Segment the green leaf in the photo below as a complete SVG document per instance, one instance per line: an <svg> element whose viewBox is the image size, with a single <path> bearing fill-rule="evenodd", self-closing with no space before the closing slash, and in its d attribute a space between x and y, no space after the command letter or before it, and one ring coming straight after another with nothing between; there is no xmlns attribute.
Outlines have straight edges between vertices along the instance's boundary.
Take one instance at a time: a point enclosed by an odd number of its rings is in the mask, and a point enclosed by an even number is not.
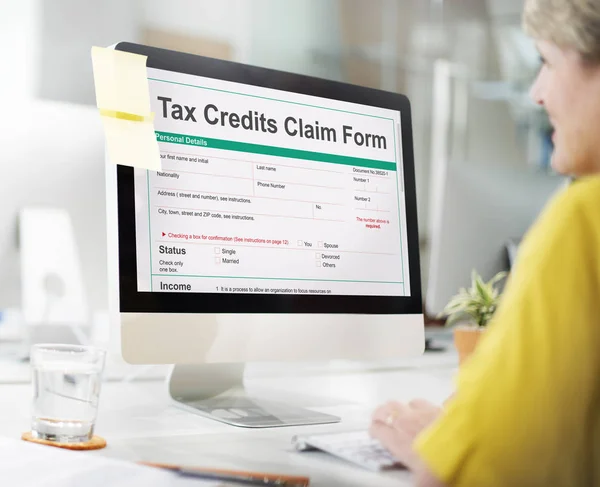
<svg viewBox="0 0 600 487"><path fill-rule="evenodd" d="M479 326L486 326L492 318L497 307L500 297L500 292L494 285L507 275L504 271L499 273L486 283L480 276L474 269L471 274L471 286L467 289L461 288L457 294L451 298L439 317L447 317L447 324L448 326L461 320L469 319Z"/></svg>
<svg viewBox="0 0 600 487"><path fill-rule="evenodd" d="M500 271L502 272L497 273L488 283L489 286L493 287L495 284L503 279L508 276L508 273L504 271Z"/></svg>
<svg viewBox="0 0 600 487"><path fill-rule="evenodd" d="M486 286L482 279L478 276L477 276L474 282L474 284L475 290L479 298L484 302L490 298L487 287Z"/></svg>

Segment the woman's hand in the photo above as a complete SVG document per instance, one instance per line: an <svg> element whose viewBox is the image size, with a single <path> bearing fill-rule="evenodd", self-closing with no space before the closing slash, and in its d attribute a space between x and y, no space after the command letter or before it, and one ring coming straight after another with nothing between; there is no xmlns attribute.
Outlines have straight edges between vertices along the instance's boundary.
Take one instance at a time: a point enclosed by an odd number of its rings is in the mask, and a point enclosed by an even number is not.
<svg viewBox="0 0 600 487"><path fill-rule="evenodd" d="M425 400L413 400L407 404L396 402L389 402L378 408L374 412L370 429L370 435L380 441L382 445L390 451L394 457L410 470L417 471L420 466L420 461L412 446L414 440L419 433L433 422L441 413L442 409Z"/></svg>

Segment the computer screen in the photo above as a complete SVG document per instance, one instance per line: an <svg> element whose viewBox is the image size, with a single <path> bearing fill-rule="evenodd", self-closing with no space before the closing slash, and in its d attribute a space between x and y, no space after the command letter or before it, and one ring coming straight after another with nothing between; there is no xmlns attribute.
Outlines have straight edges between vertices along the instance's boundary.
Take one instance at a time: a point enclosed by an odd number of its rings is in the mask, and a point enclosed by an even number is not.
<svg viewBox="0 0 600 487"><path fill-rule="evenodd" d="M159 69L147 69L154 123L161 154L162 170L158 172L134 169L137 288L139 292L314 295L411 296L400 111Z"/></svg>
<svg viewBox="0 0 600 487"><path fill-rule="evenodd" d="M159 172L107 163L107 219L111 316L120 321L123 356L131 363L203 364L208 362L233 363L272 360L308 360L393 358L420 354L424 347L416 202L410 104L405 95L129 43L117 43L115 49L147 56L147 77L154 128L161 159Z"/></svg>

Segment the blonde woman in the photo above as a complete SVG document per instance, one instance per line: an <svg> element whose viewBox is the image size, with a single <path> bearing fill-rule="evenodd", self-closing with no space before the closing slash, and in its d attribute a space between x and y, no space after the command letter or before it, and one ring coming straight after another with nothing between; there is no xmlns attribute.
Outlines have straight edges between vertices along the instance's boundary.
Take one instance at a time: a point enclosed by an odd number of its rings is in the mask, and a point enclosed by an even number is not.
<svg viewBox="0 0 600 487"><path fill-rule="evenodd" d="M555 130L552 165L560 173L576 176L578 180L550 203L524 241L518 264L510 278L501 304L481 345L460 373L455 395L443 410L424 401L385 404L374 412L371 431L398 459L415 472L416 484L421 487L459 486L480 487L600 487L600 0L525 0L524 28L536 40L543 64L531 93L534 100L545 107Z"/></svg>

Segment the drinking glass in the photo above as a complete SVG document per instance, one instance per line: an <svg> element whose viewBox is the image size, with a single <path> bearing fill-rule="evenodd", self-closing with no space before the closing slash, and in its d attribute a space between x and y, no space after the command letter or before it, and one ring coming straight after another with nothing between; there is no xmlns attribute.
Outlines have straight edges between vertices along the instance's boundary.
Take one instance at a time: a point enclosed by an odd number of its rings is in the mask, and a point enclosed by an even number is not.
<svg viewBox="0 0 600 487"><path fill-rule="evenodd" d="M30 355L33 378L33 404L31 432L34 438L65 443L85 442L92 439L96 420L106 351L95 347L74 345L38 344L32 346Z"/></svg>

